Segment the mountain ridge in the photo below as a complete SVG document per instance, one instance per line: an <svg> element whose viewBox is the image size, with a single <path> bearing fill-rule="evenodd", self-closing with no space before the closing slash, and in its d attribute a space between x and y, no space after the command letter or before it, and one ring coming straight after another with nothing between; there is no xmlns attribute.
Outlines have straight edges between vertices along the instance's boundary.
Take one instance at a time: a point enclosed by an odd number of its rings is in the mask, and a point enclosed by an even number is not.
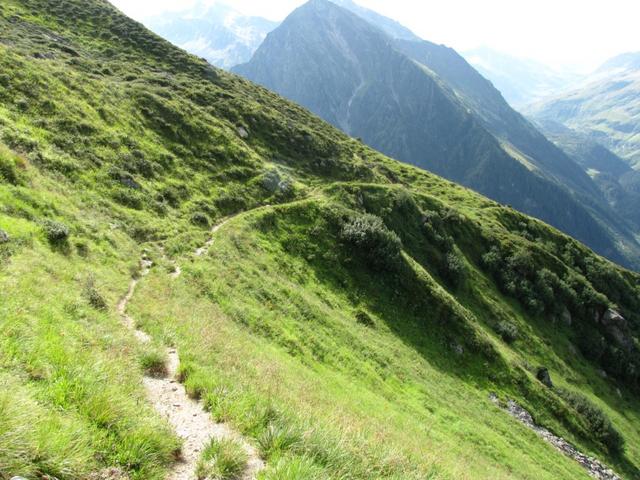
<svg viewBox="0 0 640 480"><path fill-rule="evenodd" d="M638 250L637 242L622 219L612 212L598 188L577 164L544 138L527 120L511 109L494 87L470 67L466 61L450 49L424 41L414 42L394 40L359 16L325 0L315 0L295 10L280 27L270 34L249 63L235 67L234 71L304 105L327 121L393 157L422 167L471 187L497 200L548 221L594 246L600 252L624 263L624 257ZM502 141L513 143L515 147L502 147ZM531 163L537 164L538 173L532 172ZM564 183L576 193L565 191ZM560 212L558 204L569 211Z"/></svg>
<svg viewBox="0 0 640 480"><path fill-rule="evenodd" d="M197 3L192 7L182 11L169 13L146 19L144 23L153 31L178 46L194 54L204 58L212 64L218 67L228 69L249 59L262 41L270 31L277 27L278 23L259 17L242 15L225 4L206 5L202 3Z"/></svg>
<svg viewBox="0 0 640 480"><path fill-rule="evenodd" d="M336 129L298 105L177 48L100 0L13 0L0 6L0 477L157 480L184 466L178 455L185 454L201 475L214 475L222 460L235 475L248 466L247 443L265 463L261 480L347 477L354 480L493 479L588 480L589 473L576 459L567 457L500 406L517 405L535 424L631 480L640 472L640 368L640 275L618 267L556 229L428 172L390 159ZM177 378L159 380L179 402L202 402L208 425L228 424L243 440L210 438L201 453L181 440L168 419L154 408L145 386L153 378L172 373L179 353ZM163 408L192 412L165 400Z"/></svg>
<svg viewBox="0 0 640 480"><path fill-rule="evenodd" d="M585 135L608 148L627 161L636 169L640 163L640 112L638 102L640 87L640 70L639 63L640 54L623 54L607 62L578 86L568 92L550 97L527 107L525 113L542 121L554 121Z"/></svg>

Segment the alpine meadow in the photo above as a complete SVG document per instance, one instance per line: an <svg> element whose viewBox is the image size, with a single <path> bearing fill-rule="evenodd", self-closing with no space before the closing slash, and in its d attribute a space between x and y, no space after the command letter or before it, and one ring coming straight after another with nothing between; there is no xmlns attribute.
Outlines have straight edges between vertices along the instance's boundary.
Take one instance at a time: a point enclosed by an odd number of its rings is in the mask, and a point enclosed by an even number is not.
<svg viewBox="0 0 640 480"><path fill-rule="evenodd" d="M425 170L386 157L289 100L173 46L103 0L1 0L0 5L0 480L218 480L247 479L268 480L639 479L640 471L640 274L611 262L556 228Z"/></svg>

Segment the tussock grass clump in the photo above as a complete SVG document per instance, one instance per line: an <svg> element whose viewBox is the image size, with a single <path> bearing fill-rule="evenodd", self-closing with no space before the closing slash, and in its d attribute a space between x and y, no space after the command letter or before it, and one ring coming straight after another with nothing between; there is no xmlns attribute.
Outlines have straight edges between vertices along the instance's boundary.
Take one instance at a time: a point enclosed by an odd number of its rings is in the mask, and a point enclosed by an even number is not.
<svg viewBox="0 0 640 480"><path fill-rule="evenodd" d="M237 441L229 439L225 439L219 440L214 438L204 450L196 469L196 475L199 480L230 480L238 478L246 468L248 460L248 456L242 445Z"/></svg>
<svg viewBox="0 0 640 480"><path fill-rule="evenodd" d="M271 458L293 450L302 443L302 434L292 426L278 423L270 423L262 432L258 438L258 445L261 456L265 459Z"/></svg>
<svg viewBox="0 0 640 480"><path fill-rule="evenodd" d="M278 459L273 465L269 465L258 477L258 480L328 480L329 476L310 459L306 457L292 456L286 456Z"/></svg>
<svg viewBox="0 0 640 480"><path fill-rule="evenodd" d="M168 372L167 367L167 360L166 353L160 349L154 348L143 352L140 356L139 360L144 372L149 376L156 378L162 378L166 376Z"/></svg>

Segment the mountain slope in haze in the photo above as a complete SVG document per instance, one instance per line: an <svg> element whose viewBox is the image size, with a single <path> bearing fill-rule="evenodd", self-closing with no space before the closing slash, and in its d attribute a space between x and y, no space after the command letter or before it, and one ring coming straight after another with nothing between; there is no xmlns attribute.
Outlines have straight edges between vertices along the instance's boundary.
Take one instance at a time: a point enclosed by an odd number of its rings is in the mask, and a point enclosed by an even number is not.
<svg viewBox="0 0 640 480"><path fill-rule="evenodd" d="M375 25L391 38L399 40L420 41L419 37L398 22L359 5L352 0L336 0L331 2L350 11L370 23Z"/></svg>
<svg viewBox="0 0 640 480"><path fill-rule="evenodd" d="M495 86L504 96L507 101L515 108L521 108L558 92L569 88L580 79L580 75L556 71L538 62L531 60L521 59L486 47L482 47L461 53L468 62Z"/></svg>
<svg viewBox="0 0 640 480"><path fill-rule="evenodd" d="M452 50L422 41L394 40L363 19L327 1L313 0L290 15L280 27L270 34L249 63L233 68L236 72L298 102L334 125L394 158L422 167L468 186L501 202L513 205L518 209L543 219L584 241L601 253L626 264L632 258L637 258L638 244L623 221L612 212L597 187L578 165L542 136L529 122L510 108L495 89Z"/></svg>
<svg viewBox="0 0 640 480"><path fill-rule="evenodd" d="M213 65L223 68L228 69L238 64L248 61L269 32L276 28L278 24L263 18L242 15L225 4L217 3L210 5L202 3L198 3L191 8L177 12L170 12L148 19L145 23L151 30L180 47L207 60Z"/></svg>
<svg viewBox="0 0 640 480"><path fill-rule="evenodd" d="M496 479L589 480L587 471L494 403L518 402L541 425L614 468L624 480L638 478L640 464L639 275L618 267L556 229L427 172L390 159L346 135L295 104L170 45L102 0L14 0L0 3L0 477L161 480L177 465L181 448L180 431L152 407L142 374L164 376L167 348L180 352L179 381L191 397L200 399L210 417L231 427L257 450L266 463L261 480L317 478L412 480ZM200 459L201 470L214 470L220 449L226 461L242 467L243 456L235 444L212 442ZM130 323L148 336L146 345L136 341ZM116 312L124 297L128 300L127 319ZM547 371L554 386L537 380Z"/></svg>
<svg viewBox="0 0 640 480"><path fill-rule="evenodd" d="M571 156L594 180L604 194L614 210L640 228L640 191L637 186L640 180L640 172L631 168L627 162L606 148L588 137L552 121L540 122L539 123L546 136Z"/></svg>
<svg viewBox="0 0 640 480"><path fill-rule="evenodd" d="M526 112L536 119L554 121L586 135L605 146L627 161L634 168L640 167L640 67L640 53L632 53L617 57L604 64L601 68L585 80L581 86L561 95L553 96L527 108Z"/></svg>

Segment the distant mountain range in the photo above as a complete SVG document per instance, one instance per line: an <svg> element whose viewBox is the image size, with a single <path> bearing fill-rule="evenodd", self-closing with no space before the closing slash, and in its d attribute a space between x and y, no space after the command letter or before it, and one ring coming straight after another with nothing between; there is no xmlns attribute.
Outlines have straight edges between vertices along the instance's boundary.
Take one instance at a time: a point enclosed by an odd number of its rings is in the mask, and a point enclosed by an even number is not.
<svg viewBox="0 0 640 480"><path fill-rule="evenodd" d="M529 107L526 112L533 117L540 120L557 122L583 134L607 147L624 159L634 168L640 168L640 52L621 55L607 62L578 86L569 92L546 99Z"/></svg>
<svg viewBox="0 0 640 480"><path fill-rule="evenodd" d="M339 2L344 8L326 0L313 0L295 11L269 35L249 63L235 67L234 71L303 105L324 119L386 154L437 173L548 222L585 242L601 253L627 265L636 264L640 250L629 224L614 212L596 184L575 161L548 140L528 121L508 105L498 90L452 49L422 40L395 22L349 2Z"/></svg>
<svg viewBox="0 0 640 480"><path fill-rule="evenodd" d="M466 60L486 78L491 81L513 107L518 108L525 106L568 88L583 78L578 73L564 71L560 72L536 61L515 57L486 47L476 48L462 53Z"/></svg>
<svg viewBox="0 0 640 480"><path fill-rule="evenodd" d="M241 15L231 7L224 4L216 3L212 5L199 3L191 8L178 12L168 12L145 21L146 26L156 33L189 52L204 58L212 64L222 68L228 69L235 65L248 61L269 32L276 28L278 23L259 17Z"/></svg>
<svg viewBox="0 0 640 480"><path fill-rule="evenodd" d="M640 230L640 171L633 169L627 162L605 147L587 136L570 129L563 125L550 120L541 120L537 123L549 138L573 158L594 180L613 209L621 216L631 222L636 230Z"/></svg>

